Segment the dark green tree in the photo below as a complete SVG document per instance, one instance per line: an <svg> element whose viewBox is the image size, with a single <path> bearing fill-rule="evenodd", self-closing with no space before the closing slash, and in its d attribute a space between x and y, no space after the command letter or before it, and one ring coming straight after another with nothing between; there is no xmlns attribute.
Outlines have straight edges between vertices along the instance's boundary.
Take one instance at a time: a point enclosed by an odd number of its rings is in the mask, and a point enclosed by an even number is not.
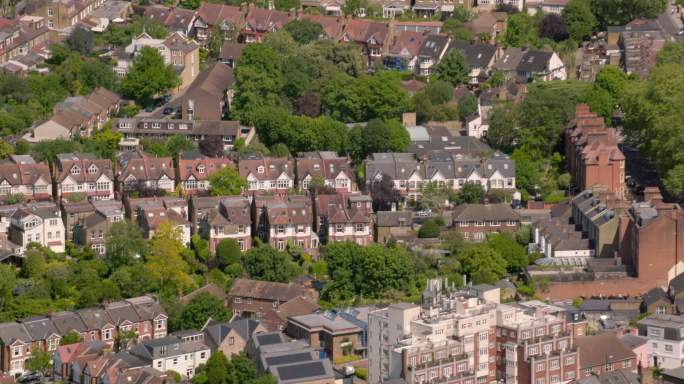
<svg viewBox="0 0 684 384"><path fill-rule="evenodd" d="M66 345L78 343L82 341L82 339L80 335L77 331L71 330L65 334L60 340L60 345Z"/></svg>
<svg viewBox="0 0 684 384"><path fill-rule="evenodd" d="M117 269L122 266L133 265L141 261L148 251L148 243L144 238L142 232L138 226L128 221L121 221L113 224L107 235L106 242L106 259L107 263L112 270Z"/></svg>
<svg viewBox="0 0 684 384"><path fill-rule="evenodd" d="M311 22L311 21L305 19L303 20L294 20L289 22L284 26L284 30L290 34L294 40L300 44L307 44L317 40L322 36L324 36L324 30L320 24Z"/></svg>
<svg viewBox="0 0 684 384"><path fill-rule="evenodd" d="M165 64L164 59L157 49L147 47L143 47L135 58L131 67L121 83L121 89L125 95L135 100L142 105L149 105L152 101L153 97L176 87L180 84L180 80L173 66Z"/></svg>
<svg viewBox="0 0 684 384"><path fill-rule="evenodd" d="M249 277L254 279L278 282L287 282L296 276L301 272L299 266L291 260L290 256L285 252L279 251L269 246L260 246L262 247L252 248L247 251L242 259L243 266Z"/></svg>
<svg viewBox="0 0 684 384"><path fill-rule="evenodd" d="M450 83L455 86L462 84L467 84L470 70L463 54L457 49L454 49L446 54L437 66L435 73L437 78Z"/></svg>
<svg viewBox="0 0 684 384"><path fill-rule="evenodd" d="M241 262L242 252L239 245L237 241L233 239L222 239L216 246L216 258L220 265L225 266Z"/></svg>
<svg viewBox="0 0 684 384"><path fill-rule="evenodd" d="M201 329L209 318L218 322L224 322L230 319L231 315L230 311L220 299L208 293L204 292L196 296L182 308L178 319L174 325L174 329L180 330L189 329Z"/></svg>
<svg viewBox="0 0 684 384"><path fill-rule="evenodd" d="M484 244L474 245L458 253L457 258L461 264L462 272L467 274L475 284L484 283L492 284L501 279L506 274L507 268L507 261L496 251Z"/></svg>
<svg viewBox="0 0 684 384"><path fill-rule="evenodd" d="M440 227L434 220L430 219L424 222L420 228L418 232L418 238L435 238L439 237L440 231Z"/></svg>
<svg viewBox="0 0 684 384"><path fill-rule="evenodd" d="M471 93L467 93L462 97L460 99L458 105L458 112L460 121L465 123L466 119L470 116L478 111L478 101L476 97Z"/></svg>
<svg viewBox="0 0 684 384"><path fill-rule="evenodd" d="M481 203L485 193L483 186L477 182L468 182L463 184L463 185L456 196L455 203L460 204L477 204Z"/></svg>
<svg viewBox="0 0 684 384"><path fill-rule="evenodd" d="M92 51L95 41L93 33L79 26L73 30L67 39L67 42L70 48L74 51L76 51L82 55L88 55Z"/></svg>
<svg viewBox="0 0 684 384"><path fill-rule="evenodd" d="M568 30L569 35L576 41L581 41L590 36L597 27L598 25L597 19L591 9L590 0L570 0L563 10L562 15Z"/></svg>

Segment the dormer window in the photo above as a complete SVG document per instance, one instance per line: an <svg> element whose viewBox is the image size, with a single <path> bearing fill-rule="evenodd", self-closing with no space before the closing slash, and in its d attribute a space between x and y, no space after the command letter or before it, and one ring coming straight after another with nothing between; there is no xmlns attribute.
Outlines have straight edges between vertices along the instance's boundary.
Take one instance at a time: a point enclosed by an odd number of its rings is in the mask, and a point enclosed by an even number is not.
<svg viewBox="0 0 684 384"><path fill-rule="evenodd" d="M198 172L201 174L203 174L205 171L205 166L202 164L200 164L197 168Z"/></svg>
<svg viewBox="0 0 684 384"><path fill-rule="evenodd" d="M79 167L78 166L74 166L74 168L73 166L70 172L73 175L79 175L80 173L81 172Z"/></svg>
<svg viewBox="0 0 684 384"><path fill-rule="evenodd" d="M262 174L264 173L264 168L263 166L259 166L257 169L257 173Z"/></svg>
<svg viewBox="0 0 684 384"><path fill-rule="evenodd" d="M93 164L92 163L88 169L88 173L90 174L94 174L97 173L98 170L97 167Z"/></svg>

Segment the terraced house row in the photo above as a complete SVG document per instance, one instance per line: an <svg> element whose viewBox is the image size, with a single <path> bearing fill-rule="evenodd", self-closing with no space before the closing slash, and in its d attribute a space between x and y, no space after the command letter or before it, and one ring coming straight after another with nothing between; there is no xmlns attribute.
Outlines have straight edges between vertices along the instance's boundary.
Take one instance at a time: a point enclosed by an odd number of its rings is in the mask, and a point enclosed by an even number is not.
<svg viewBox="0 0 684 384"><path fill-rule="evenodd" d="M0 371L12 375L25 373L25 363L32 356L32 352L39 350L51 352L57 350L62 337L71 332L75 332L85 341L101 341L110 348L115 345L118 335L122 332L134 331L140 341L162 339L167 336L167 316L156 298L148 295L110 303L106 303L98 307L52 313L44 316L36 316L9 323L0 323Z"/></svg>

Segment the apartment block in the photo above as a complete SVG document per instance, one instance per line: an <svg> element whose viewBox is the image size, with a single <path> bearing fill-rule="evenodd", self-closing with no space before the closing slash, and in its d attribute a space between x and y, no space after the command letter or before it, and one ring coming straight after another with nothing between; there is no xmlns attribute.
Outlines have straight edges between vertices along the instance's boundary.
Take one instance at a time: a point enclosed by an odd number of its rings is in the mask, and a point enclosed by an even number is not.
<svg viewBox="0 0 684 384"><path fill-rule="evenodd" d="M462 290L452 289L446 280L434 279L429 281L421 305L398 303L369 314L368 349L370 383L377 383L394 379L402 379L408 383L424 383L433 382L474 384L501 381L516 384L541 384L567 382L579 377L579 352L573 344L574 337L585 332L586 322L569 323L564 309L534 301L508 305L499 303L500 289L489 285L469 286Z"/></svg>
<svg viewBox="0 0 684 384"><path fill-rule="evenodd" d="M96 9L104 4L106 0L38 0L36 1L28 1L23 8L18 9L18 13L43 17L46 21L47 27L53 30L57 30L66 34L70 32L72 28L85 19Z"/></svg>

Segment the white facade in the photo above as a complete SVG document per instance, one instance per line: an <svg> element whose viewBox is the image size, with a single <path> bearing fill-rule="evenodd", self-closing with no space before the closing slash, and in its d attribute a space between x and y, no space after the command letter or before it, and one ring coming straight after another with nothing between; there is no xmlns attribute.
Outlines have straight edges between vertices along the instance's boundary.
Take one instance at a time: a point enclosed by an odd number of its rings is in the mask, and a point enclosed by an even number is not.
<svg viewBox="0 0 684 384"><path fill-rule="evenodd" d="M103 173L95 182L87 182L79 183L70 177L68 177L61 182L57 184L57 193L60 198L65 193L84 193L90 196L92 193L92 197L97 200L110 200L114 198L114 182Z"/></svg>
<svg viewBox="0 0 684 384"><path fill-rule="evenodd" d="M290 176L283 172L277 179L273 180L262 180L258 179L255 175L251 173L247 175L248 191L262 191L283 190L287 190L293 188L294 184L293 180Z"/></svg>
<svg viewBox="0 0 684 384"><path fill-rule="evenodd" d="M60 253L65 252L65 228L60 216L59 210L55 210L55 215L45 219L36 214L31 214L18 219L12 217L10 230L14 233L10 238L21 247L18 254L23 254L30 243L37 243L52 250L53 252Z"/></svg>
<svg viewBox="0 0 684 384"><path fill-rule="evenodd" d="M197 344L189 343L187 344L171 345L170 348L178 347L179 351L171 351L172 356L156 358L152 362L152 367L160 371L165 372L169 370L175 371L188 378L193 377L198 366L206 363L211 353L209 348L202 344ZM200 347L195 350L192 346L196 346Z"/></svg>

